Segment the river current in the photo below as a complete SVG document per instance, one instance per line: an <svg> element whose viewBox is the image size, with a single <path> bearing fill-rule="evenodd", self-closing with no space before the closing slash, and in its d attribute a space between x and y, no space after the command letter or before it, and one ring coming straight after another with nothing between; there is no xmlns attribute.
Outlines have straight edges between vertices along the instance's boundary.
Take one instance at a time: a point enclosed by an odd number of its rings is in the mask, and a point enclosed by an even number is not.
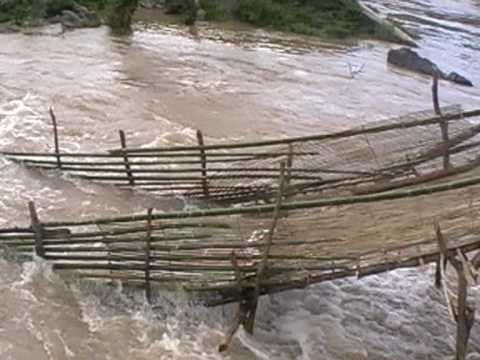
<svg viewBox="0 0 480 360"><path fill-rule="evenodd" d="M58 118L62 149L73 151L105 150L118 146L118 129L125 129L130 146L194 143L196 128L204 131L207 143L229 139L246 140L327 132L431 107L430 78L389 67L386 63L387 50L397 45L368 40L335 43L241 27L233 29L201 24L195 33L181 26L161 25L144 20L137 22L131 37L113 37L106 28L78 30L61 35L55 26L28 34L0 34L0 149L45 151L53 149L48 108L53 105ZM302 359L309 360L452 359L455 327L449 317L441 293L434 288L431 267L403 270L359 280L345 279L262 298L254 337L240 331L226 356L216 352L233 314L232 307L209 309L189 304L182 294L157 294L154 309L145 304L143 295L117 285L95 285L71 279L63 279L40 260L19 264L8 257L0 260L0 360L57 359ZM392 17L418 38L418 52L436 62L445 71L456 71L471 79L477 87L467 88L441 81L440 96L442 105L461 104L466 110L480 105L480 2L476 0L367 0L369 4ZM151 198L143 195L29 170L0 158L0 227L28 223L26 203L34 199L42 219L68 219L139 212L150 206L163 210L183 208L186 203ZM477 323L472 331L470 360L480 359L480 329Z"/></svg>

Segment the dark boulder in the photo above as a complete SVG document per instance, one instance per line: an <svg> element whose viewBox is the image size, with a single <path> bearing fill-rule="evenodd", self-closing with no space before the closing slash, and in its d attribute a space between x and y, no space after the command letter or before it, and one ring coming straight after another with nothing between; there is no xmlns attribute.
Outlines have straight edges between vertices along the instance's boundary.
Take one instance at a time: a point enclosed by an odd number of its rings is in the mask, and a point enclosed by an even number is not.
<svg viewBox="0 0 480 360"><path fill-rule="evenodd" d="M442 78L443 74L436 64L429 60L420 56L414 51L408 48L402 48L400 49L393 49L388 52L387 61L391 64L404 68L408 70L432 76L437 75Z"/></svg>
<svg viewBox="0 0 480 360"><path fill-rule="evenodd" d="M427 75L434 76L462 85L467 86L473 86L472 82L464 77L455 72L452 72L448 75L441 71L437 65L428 59L420 56L414 51L408 48L402 48L398 49L391 49L388 53L387 62L391 64L408 70Z"/></svg>

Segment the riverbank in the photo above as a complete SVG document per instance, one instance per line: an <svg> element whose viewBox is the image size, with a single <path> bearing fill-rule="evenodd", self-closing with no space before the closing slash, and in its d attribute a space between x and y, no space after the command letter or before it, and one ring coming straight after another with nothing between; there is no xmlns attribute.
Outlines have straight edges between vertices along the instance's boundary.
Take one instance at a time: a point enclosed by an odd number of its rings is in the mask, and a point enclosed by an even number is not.
<svg viewBox="0 0 480 360"><path fill-rule="evenodd" d="M149 11L162 12L174 22L191 24L198 20L219 23L239 22L251 26L285 32L316 36L331 39L360 38L370 38L396 42L400 40L395 33L395 29L388 24L382 24L368 16L355 0L336 1L332 0L321 1L307 0L300 1L282 0L181 0L141 1L133 0L128 2L128 6L137 6L137 11L142 8L143 16ZM21 31L24 27L40 26L50 23L61 23L67 28L95 27L108 21L110 15L118 12L113 10L119 3L114 0L93 1L89 0L24 0L20 1L2 0L0 4L0 32L10 32Z"/></svg>

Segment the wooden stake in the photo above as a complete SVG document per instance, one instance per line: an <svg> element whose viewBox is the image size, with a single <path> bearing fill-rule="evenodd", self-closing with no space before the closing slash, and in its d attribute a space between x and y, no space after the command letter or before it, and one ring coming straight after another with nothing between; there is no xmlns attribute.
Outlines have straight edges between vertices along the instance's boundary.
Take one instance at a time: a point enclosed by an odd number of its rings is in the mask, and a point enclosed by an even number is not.
<svg viewBox="0 0 480 360"><path fill-rule="evenodd" d="M201 131L202 130L197 130L197 138L200 152L201 166L202 183L204 196L207 200L209 197L209 192L207 176L207 163L206 152L204 146L204 142L203 135Z"/></svg>
<svg viewBox="0 0 480 360"><path fill-rule="evenodd" d="M54 141L55 151L57 162L57 167L60 168L62 167L61 161L61 157L59 148L59 144L58 133L56 117L55 115L52 107L50 107L49 110L50 116L52 121L54 134Z"/></svg>
<svg viewBox="0 0 480 360"><path fill-rule="evenodd" d="M150 272L150 268L151 248L152 226L152 209L150 208L147 213L148 218L147 219L147 229L145 249L145 293L147 301L151 304L151 295Z"/></svg>
<svg viewBox="0 0 480 360"><path fill-rule="evenodd" d="M438 81L439 79L436 73L433 78L432 91L432 95L434 110L435 114L441 117L442 120L439 123L441 131L442 137L442 141L445 146L443 157L443 165L444 169L448 169L450 166L450 157L449 150L447 145L449 140L448 131L448 122L444 120L441 111L439 103L438 90Z"/></svg>
<svg viewBox="0 0 480 360"><path fill-rule="evenodd" d="M286 164L286 168L285 189L285 194L286 192L285 198L288 198L289 194L289 191L292 174L293 158L293 146L292 144L288 144L288 155Z"/></svg>
<svg viewBox="0 0 480 360"><path fill-rule="evenodd" d="M442 285L441 267L442 265L440 259L439 259L434 263L436 263L435 280L434 284L437 289L440 289Z"/></svg>
<svg viewBox="0 0 480 360"><path fill-rule="evenodd" d="M268 266L268 259L279 217L281 209L285 184L285 171L286 163L282 161L280 168L279 189L277 195L276 204L273 213L273 217L270 229L269 228L268 237L263 252L263 256L258 268L253 296L249 305L249 311L247 314L244 324L244 328L248 333L253 334L256 312L258 305L258 300L260 293L260 284L264 277Z"/></svg>
<svg viewBox="0 0 480 360"><path fill-rule="evenodd" d="M40 222L37 214L34 202L30 201L28 204L31 220L31 227L34 232L35 236L35 251L38 256L44 258L45 256L45 250L43 244L43 239L44 231L43 227Z"/></svg>
<svg viewBox="0 0 480 360"><path fill-rule="evenodd" d="M448 144L449 140L448 129L448 122L444 121L440 123L440 127L442 136L442 141L444 144ZM449 169L451 166L450 162L450 158L449 147L445 145L445 148L443 156L443 166L445 170Z"/></svg>
<svg viewBox="0 0 480 360"><path fill-rule="evenodd" d="M439 103L438 90L438 82L439 78L437 73L433 76L432 91L432 97L434 109L435 114L441 116L443 116L442 115Z"/></svg>
<svg viewBox="0 0 480 360"><path fill-rule="evenodd" d="M126 152L124 152L124 160L125 168L128 180L129 180L129 184L133 186L135 183L131 169L128 156ZM125 150L127 148L126 143L126 138L125 134L123 130L119 130L120 139L121 145L122 150Z"/></svg>
<svg viewBox="0 0 480 360"><path fill-rule="evenodd" d="M233 338L240 325L240 324L244 323L248 311L246 299L242 297L239 302L235 317L232 326L229 330L226 337L224 342L219 345L218 352L224 352L228 349ZM242 286L243 277L239 268L238 263L235 252L232 250L231 259L232 265L234 269L236 284L238 293L241 297L243 291Z"/></svg>

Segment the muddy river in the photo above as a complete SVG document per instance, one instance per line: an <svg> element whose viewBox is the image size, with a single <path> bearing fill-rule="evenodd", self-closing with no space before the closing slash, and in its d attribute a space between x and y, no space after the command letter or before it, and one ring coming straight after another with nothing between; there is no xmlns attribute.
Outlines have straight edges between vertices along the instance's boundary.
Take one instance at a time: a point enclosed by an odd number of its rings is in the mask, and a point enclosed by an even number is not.
<svg viewBox="0 0 480 360"><path fill-rule="evenodd" d="M45 151L53 148L48 108L53 105L60 125L61 147L66 150L102 150L118 146L118 129L124 129L132 146L194 143L196 128L204 132L207 142L266 138L328 132L431 107L430 79L387 66L386 52L396 45L368 40L337 43L252 29L200 25L195 34L185 27L139 21L130 37L113 37L106 28L78 30L59 35L60 28L48 27L32 34L0 34L0 149ZM442 295L434 288L431 268L404 270L360 280L348 279L262 298L255 337L239 332L226 356L216 351L232 315L231 307L208 309L188 304L182 294L158 294L154 309L145 304L143 294L122 289L120 285L107 286L62 279L41 261L18 264L10 259L0 259L0 359L28 360L33 359L303 359L348 360L367 359L452 359L455 325L450 321ZM466 109L480 106L480 2L476 0L368 0L369 4L395 19L418 38L419 52L437 62L444 71L456 71L471 79L477 87L469 88L442 82L439 95L443 105L461 104ZM184 201L167 201L113 188L27 170L0 157L0 226L28 223L26 202L35 200L42 219L69 219L143 211L148 206L164 210L185 207ZM477 323L472 331L470 360L480 358L480 328Z"/></svg>

